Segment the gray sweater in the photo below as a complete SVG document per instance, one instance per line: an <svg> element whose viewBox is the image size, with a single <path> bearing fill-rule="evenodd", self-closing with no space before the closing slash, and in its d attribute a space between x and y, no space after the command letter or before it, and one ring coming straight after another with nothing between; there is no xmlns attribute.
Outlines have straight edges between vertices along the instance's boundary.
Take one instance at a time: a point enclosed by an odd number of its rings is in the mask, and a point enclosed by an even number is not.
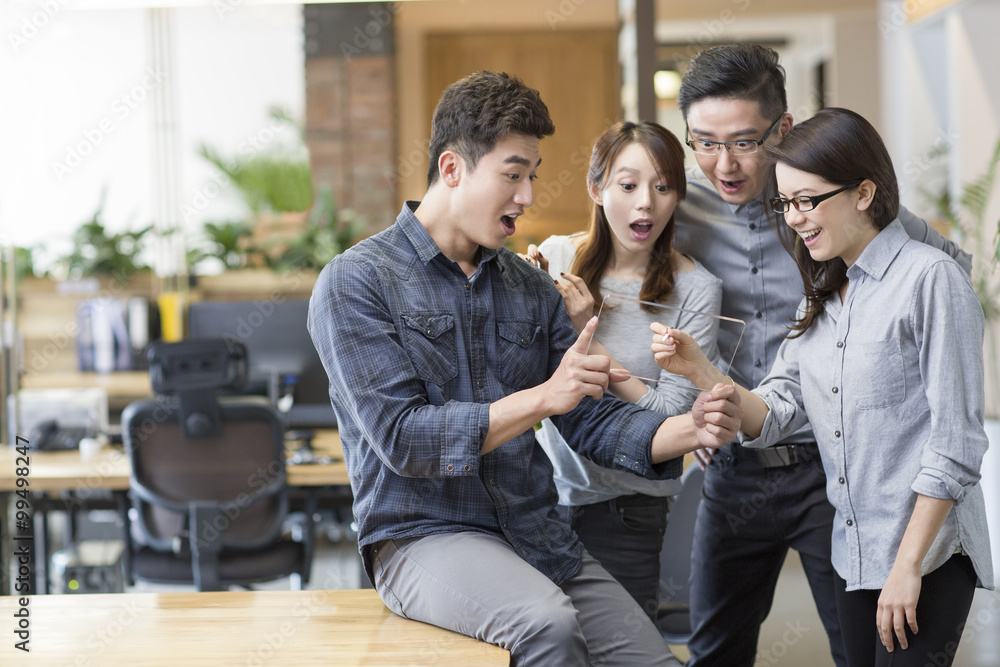
<svg viewBox="0 0 1000 667"><path fill-rule="evenodd" d="M693 336L707 356L719 365L717 342L719 320L698 313L718 315L722 296L722 282L696 261L695 270L675 274L675 288L663 305L684 311L666 310L654 314L645 312L633 301L615 299L614 295L638 299L642 282L602 279L601 289L606 301L595 338L601 342L623 367L652 388L636 403L640 406L671 416L687 413L699 392L686 378L662 371L656 363L650 349L651 335L649 324L657 321L685 331ZM560 504L574 506L596 503L620 496L638 493L653 496L675 495L680 489L680 480L655 481L644 479L630 472L604 468L580 456L570 448L551 421L546 418L536 436L552 462ZM549 262L549 273L557 280L560 272L569 272L575 255L575 246L570 236L552 236L540 245L540 250Z"/></svg>

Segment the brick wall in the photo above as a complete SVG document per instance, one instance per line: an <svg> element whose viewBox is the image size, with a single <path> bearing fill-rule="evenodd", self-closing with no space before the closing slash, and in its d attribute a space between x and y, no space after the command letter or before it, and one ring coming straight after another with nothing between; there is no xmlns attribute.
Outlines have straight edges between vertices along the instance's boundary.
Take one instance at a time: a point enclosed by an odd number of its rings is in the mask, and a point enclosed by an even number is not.
<svg viewBox="0 0 1000 667"><path fill-rule="evenodd" d="M393 32L394 10L391 3L352 3L327 5L308 5L304 7L306 42L306 138L315 186L329 185L341 208L350 208L364 217L366 236L391 225L398 212L395 166L396 144L396 110L393 53Z"/></svg>

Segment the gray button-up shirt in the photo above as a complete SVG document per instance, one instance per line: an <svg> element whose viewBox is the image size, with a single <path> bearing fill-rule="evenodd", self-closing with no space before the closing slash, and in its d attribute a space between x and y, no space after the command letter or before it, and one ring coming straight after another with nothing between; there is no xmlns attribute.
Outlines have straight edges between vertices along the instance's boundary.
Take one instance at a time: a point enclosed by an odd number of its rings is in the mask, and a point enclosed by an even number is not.
<svg viewBox="0 0 1000 667"><path fill-rule="evenodd" d="M789 324L803 295L802 280L793 258L786 251L771 226L780 221L765 211L767 193L746 204L738 206L726 203L697 166L687 169L687 195L677 206L674 248L697 259L713 274L723 281L722 315L746 321L746 329L735 356L730 374L739 384L750 388L758 386L772 366ZM900 209L900 220L911 238L944 251L956 259L968 274L971 269L971 256L937 233L922 220L905 209ZM724 360L732 358L737 341L732 330L723 326L717 341ZM807 424L800 432L788 435L785 442L813 441Z"/></svg>
<svg viewBox="0 0 1000 667"><path fill-rule="evenodd" d="M980 471L988 440L983 429L983 313L968 276L954 260L937 250L911 240L898 219L878 234L848 271L849 286L843 303L835 295L803 336L783 342L773 368L755 392L771 407L760 438L743 443L754 448L774 444L811 421L826 472L828 496L835 510L831 561L850 590L883 588L919 494L957 502L922 563L925 574L939 567L960 548L971 557L981 584L992 588L993 578Z"/></svg>

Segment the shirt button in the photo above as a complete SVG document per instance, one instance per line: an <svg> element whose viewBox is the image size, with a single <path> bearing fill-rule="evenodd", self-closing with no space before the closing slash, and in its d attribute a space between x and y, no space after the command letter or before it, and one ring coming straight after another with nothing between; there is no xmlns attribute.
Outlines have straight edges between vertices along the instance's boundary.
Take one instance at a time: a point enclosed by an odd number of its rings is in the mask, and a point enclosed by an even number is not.
<svg viewBox="0 0 1000 667"><path fill-rule="evenodd" d="M465 287L467 291L471 289L471 285L467 283Z"/></svg>
<svg viewBox="0 0 1000 667"><path fill-rule="evenodd" d="M483 382L480 378L480 380L477 380L476 384L477 388L482 388L483 386Z"/></svg>
<svg viewBox="0 0 1000 667"><path fill-rule="evenodd" d="M851 519L847 519L846 524L849 526L853 526L853 522Z"/></svg>
<svg viewBox="0 0 1000 667"><path fill-rule="evenodd" d="M751 222L748 227L752 230L756 229L756 224Z"/></svg>
<svg viewBox="0 0 1000 667"><path fill-rule="evenodd" d="M839 391L838 387L834 386L832 389L832 392L835 394L839 392Z"/></svg>
<svg viewBox="0 0 1000 667"><path fill-rule="evenodd" d="M758 310L755 314L755 318L757 319L761 319L762 317L762 313L759 311Z"/></svg>
<svg viewBox="0 0 1000 667"><path fill-rule="evenodd" d="M760 368L762 365L760 360L757 360L755 363L755 367Z"/></svg>
<svg viewBox="0 0 1000 667"><path fill-rule="evenodd" d="M490 479L490 485L495 487L496 485L495 479Z"/></svg>
<svg viewBox="0 0 1000 667"><path fill-rule="evenodd" d="M471 466L467 464L467 465L464 466L464 470L467 472L471 470Z"/></svg>
<svg viewBox="0 0 1000 667"><path fill-rule="evenodd" d="M520 345L524 346L527 345L527 339L525 338L521 338L520 341Z"/></svg>
<svg viewBox="0 0 1000 667"><path fill-rule="evenodd" d="M430 329L429 328L426 332L426 335L430 336L432 334L432 330Z"/></svg>
<svg viewBox="0 0 1000 667"><path fill-rule="evenodd" d="M837 344L836 344L838 348L843 348L844 346L844 342L842 341L838 341Z"/></svg>
<svg viewBox="0 0 1000 667"><path fill-rule="evenodd" d="M449 471L450 472L454 470L454 466L452 464L448 464L446 468L448 472Z"/></svg>
<svg viewBox="0 0 1000 667"><path fill-rule="evenodd" d="M753 274L757 274L758 273L758 269L757 267L753 267L751 270L752 275Z"/></svg>
<svg viewBox="0 0 1000 667"><path fill-rule="evenodd" d="M839 476L838 481L840 484L844 484L845 483L845 479L844 477L840 477Z"/></svg>
<svg viewBox="0 0 1000 667"><path fill-rule="evenodd" d="M834 434L835 436L835 437L839 438L841 436L841 432L838 430L836 430Z"/></svg>

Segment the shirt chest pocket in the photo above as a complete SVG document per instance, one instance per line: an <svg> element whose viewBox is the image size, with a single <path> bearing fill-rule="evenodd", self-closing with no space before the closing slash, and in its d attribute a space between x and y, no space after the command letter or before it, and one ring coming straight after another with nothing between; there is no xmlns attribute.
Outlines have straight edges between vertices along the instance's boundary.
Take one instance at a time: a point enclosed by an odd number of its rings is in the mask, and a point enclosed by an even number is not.
<svg viewBox="0 0 1000 667"><path fill-rule="evenodd" d="M458 372L458 365L454 316L448 313L433 314L423 313L402 316L403 325L403 344L420 378L440 386L455 378Z"/></svg>
<svg viewBox="0 0 1000 667"><path fill-rule="evenodd" d="M906 381L903 358L899 339L890 338L876 341L861 341L852 343L850 349L855 353L848 358L844 368L845 383L850 391L845 392L844 400L854 402L855 407L860 410L880 409L897 405L903 402L906 396Z"/></svg>
<svg viewBox="0 0 1000 667"><path fill-rule="evenodd" d="M547 357L539 351L541 327L530 321L497 321L498 343L500 356L498 360L500 381L507 387L516 391L537 385L544 381L547 368Z"/></svg>

